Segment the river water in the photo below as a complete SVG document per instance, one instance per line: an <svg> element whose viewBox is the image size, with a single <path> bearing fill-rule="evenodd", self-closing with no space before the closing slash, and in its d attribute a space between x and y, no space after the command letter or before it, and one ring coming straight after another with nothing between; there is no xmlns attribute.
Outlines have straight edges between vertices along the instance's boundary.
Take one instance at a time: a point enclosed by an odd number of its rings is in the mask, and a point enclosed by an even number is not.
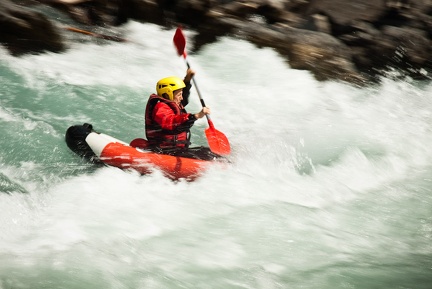
<svg viewBox="0 0 432 289"><path fill-rule="evenodd" d="M431 82L386 78L379 84L361 88L337 82L317 82L308 71L294 70L271 49L259 49L246 42L231 38L223 38L198 53L189 55L189 61L197 73L196 79L207 105L211 107L214 126L229 138L232 148L231 165L212 167L194 182L173 182L157 171L144 176L110 167L101 167L86 163L68 149L64 141L64 133L70 125L89 122L98 130L125 141L144 136L144 108L157 80L170 75L183 76L186 70L183 60L177 56L171 40L175 30L163 30L157 26L132 22L123 27L126 37L134 43L103 43L71 41L66 53L35 55L15 58L0 49L0 164L0 289L79 288L254 288L369 288L432 288L432 86ZM194 125L192 142L196 145L206 145L205 133L206 121L202 119ZM196 91L192 91L188 111L197 112L200 108ZM189 41L194 32L186 31Z"/></svg>

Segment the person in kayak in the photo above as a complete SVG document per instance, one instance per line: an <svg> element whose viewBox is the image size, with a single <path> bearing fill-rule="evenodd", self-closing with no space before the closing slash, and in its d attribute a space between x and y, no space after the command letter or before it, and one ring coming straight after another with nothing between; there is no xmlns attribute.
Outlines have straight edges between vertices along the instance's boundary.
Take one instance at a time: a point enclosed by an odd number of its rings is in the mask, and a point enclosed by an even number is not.
<svg viewBox="0 0 432 289"><path fill-rule="evenodd" d="M145 116L145 131L149 146L152 150L159 153L192 158L210 160L221 157L213 153L206 147L201 147L189 148L191 135L190 130L197 119L203 118L206 114L210 114L210 108L204 106L200 112L193 114L186 111L185 106L188 105L191 86L191 80L195 73L192 69L188 69L184 80L174 76L164 78L159 80L156 85L156 90L157 94L151 94L146 105Z"/></svg>

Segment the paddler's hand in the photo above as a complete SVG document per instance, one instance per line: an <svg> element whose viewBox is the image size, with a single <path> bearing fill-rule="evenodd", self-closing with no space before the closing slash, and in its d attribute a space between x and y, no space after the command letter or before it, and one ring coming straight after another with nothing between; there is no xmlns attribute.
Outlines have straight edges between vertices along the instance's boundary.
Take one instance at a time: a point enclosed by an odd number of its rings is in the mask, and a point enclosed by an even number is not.
<svg viewBox="0 0 432 289"><path fill-rule="evenodd" d="M195 118L198 119L202 118L206 115L211 113L211 112L209 107L205 107L198 113L194 114Z"/></svg>
<svg viewBox="0 0 432 289"><path fill-rule="evenodd" d="M190 83L190 82L192 78L195 74L195 71L189 68L190 69L187 69L186 75L184 79L185 84L186 83Z"/></svg>

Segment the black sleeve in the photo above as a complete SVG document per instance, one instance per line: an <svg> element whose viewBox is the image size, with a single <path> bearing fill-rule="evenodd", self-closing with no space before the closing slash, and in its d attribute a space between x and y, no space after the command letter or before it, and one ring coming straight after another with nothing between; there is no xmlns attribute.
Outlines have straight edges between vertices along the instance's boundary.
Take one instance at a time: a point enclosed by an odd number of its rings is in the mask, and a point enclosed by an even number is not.
<svg viewBox="0 0 432 289"><path fill-rule="evenodd" d="M186 121L180 125L175 128L174 131L177 133L187 131L189 131L192 126L193 126L195 121L197 120L195 116L192 114L190 114L187 121Z"/></svg>
<svg viewBox="0 0 432 289"><path fill-rule="evenodd" d="M181 103L183 106L184 108L189 102L189 100L190 90L192 86L190 82L185 82L186 87L184 88L183 89L183 101L182 99Z"/></svg>

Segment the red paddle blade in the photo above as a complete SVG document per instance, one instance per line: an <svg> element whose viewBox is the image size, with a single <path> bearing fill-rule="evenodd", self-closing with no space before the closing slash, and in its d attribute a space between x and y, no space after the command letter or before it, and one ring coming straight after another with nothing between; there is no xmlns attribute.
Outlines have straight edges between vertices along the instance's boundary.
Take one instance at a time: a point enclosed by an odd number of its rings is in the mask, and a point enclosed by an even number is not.
<svg viewBox="0 0 432 289"><path fill-rule="evenodd" d="M231 151L229 142L226 136L221 132L217 130L212 126L205 130L205 132L209 146L210 150L214 153L221 155L229 155Z"/></svg>
<svg viewBox="0 0 432 289"><path fill-rule="evenodd" d="M181 56L185 55L186 38L182 31L180 27L178 27L174 35L173 40L175 46L177 50L178 55Z"/></svg>

